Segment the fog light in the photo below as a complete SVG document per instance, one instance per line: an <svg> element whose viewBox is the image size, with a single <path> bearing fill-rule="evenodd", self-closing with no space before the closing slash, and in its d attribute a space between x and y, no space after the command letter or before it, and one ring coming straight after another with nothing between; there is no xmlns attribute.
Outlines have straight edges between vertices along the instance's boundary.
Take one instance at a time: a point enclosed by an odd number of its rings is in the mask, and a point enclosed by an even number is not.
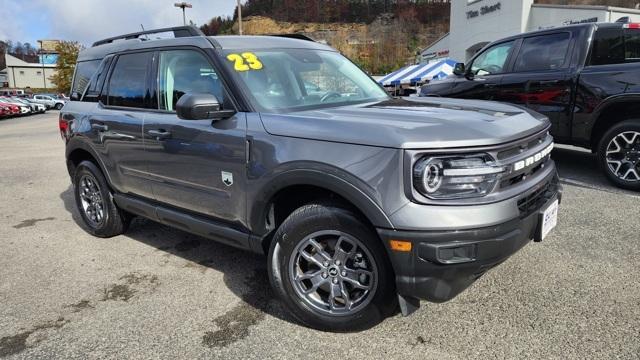
<svg viewBox="0 0 640 360"><path fill-rule="evenodd" d="M447 264L460 263L471 262L476 260L477 250L477 244L468 244L454 247L440 248L438 249L437 258L439 262Z"/></svg>

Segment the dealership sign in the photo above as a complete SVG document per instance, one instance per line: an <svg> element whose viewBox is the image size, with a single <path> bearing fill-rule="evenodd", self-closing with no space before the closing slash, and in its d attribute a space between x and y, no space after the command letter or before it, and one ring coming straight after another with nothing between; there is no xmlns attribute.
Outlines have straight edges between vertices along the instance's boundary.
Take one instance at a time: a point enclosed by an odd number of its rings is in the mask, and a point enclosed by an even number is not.
<svg viewBox="0 0 640 360"><path fill-rule="evenodd" d="M498 3L488 6L483 6L478 10L471 10L466 12L467 18L468 19L475 18L481 15L484 15L495 12L501 9L501 4L499 1Z"/></svg>
<svg viewBox="0 0 640 360"><path fill-rule="evenodd" d="M577 24L589 23L593 23L598 22L598 17L592 17L590 18L578 20L568 20L563 22L563 26Z"/></svg>

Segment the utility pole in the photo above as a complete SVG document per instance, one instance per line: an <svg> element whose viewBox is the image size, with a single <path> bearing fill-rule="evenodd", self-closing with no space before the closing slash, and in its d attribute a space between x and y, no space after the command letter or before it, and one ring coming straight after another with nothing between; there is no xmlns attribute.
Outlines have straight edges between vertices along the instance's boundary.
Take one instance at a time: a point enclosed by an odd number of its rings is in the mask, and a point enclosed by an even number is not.
<svg viewBox="0 0 640 360"><path fill-rule="evenodd" d="M237 11L238 17L239 31L239 35L241 35L243 34L242 25L242 17L241 4L240 0L237 0Z"/></svg>
<svg viewBox="0 0 640 360"><path fill-rule="evenodd" d="M185 2L182 2L178 3L174 3L174 6L178 8L181 8L183 13L183 25L187 26L186 25L186 21L185 8L192 8L192 4Z"/></svg>
<svg viewBox="0 0 640 360"><path fill-rule="evenodd" d="M44 40L37 40L40 45L40 54L39 59L41 63L42 67L43 85L44 89L46 90L47 88L45 72L44 60L43 41ZM15 83L15 78L14 80L14 85Z"/></svg>

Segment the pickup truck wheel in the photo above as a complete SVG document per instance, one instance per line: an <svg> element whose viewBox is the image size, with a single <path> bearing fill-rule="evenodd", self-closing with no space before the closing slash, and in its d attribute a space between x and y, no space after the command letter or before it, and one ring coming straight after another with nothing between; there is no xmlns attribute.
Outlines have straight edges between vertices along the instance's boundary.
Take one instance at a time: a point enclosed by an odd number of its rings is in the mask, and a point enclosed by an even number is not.
<svg viewBox="0 0 640 360"><path fill-rule="evenodd" d="M91 234L98 237L111 237L121 234L126 231L131 219L129 215L117 207L113 199L112 194L100 169L93 163L89 161L83 161L76 168L74 179L74 189L76 204L85 225L85 230Z"/></svg>
<svg viewBox="0 0 640 360"><path fill-rule="evenodd" d="M268 258L270 281L275 291L295 317L310 327L326 331L351 331L369 328L380 322L396 308L396 304L392 270L377 234L349 211L333 205L311 204L297 209L286 219L277 231L271 244Z"/></svg>
<svg viewBox="0 0 640 360"><path fill-rule="evenodd" d="M638 120L630 120L622 122L614 126L605 133L600 143L598 153L598 157L600 164L609 180L619 187L632 190L640 190L640 119Z"/></svg>

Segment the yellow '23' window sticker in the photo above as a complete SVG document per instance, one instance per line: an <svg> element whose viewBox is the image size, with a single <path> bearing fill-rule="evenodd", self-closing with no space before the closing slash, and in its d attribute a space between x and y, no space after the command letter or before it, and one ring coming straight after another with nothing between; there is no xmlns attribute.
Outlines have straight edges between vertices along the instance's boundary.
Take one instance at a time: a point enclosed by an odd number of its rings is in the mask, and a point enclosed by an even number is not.
<svg viewBox="0 0 640 360"><path fill-rule="evenodd" d="M228 60L234 63L234 70L240 72L251 70L259 70L263 68L263 65L255 54L251 52L245 52L241 54L232 53L226 56Z"/></svg>

